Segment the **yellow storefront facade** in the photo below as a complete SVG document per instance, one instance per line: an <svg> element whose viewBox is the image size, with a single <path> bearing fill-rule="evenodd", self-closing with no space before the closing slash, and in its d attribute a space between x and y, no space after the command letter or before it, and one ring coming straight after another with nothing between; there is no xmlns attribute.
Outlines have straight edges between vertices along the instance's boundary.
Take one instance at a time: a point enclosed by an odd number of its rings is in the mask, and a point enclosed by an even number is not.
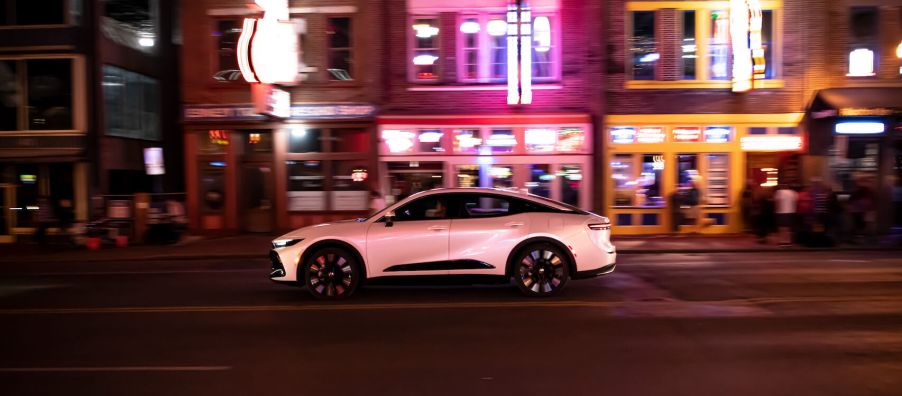
<svg viewBox="0 0 902 396"><path fill-rule="evenodd" d="M604 160L606 167L604 211L614 222L616 234L626 235L700 232L710 234L743 232L744 227L742 198L744 190L747 194L765 193L780 183L799 184L802 178L800 154L805 148L806 139L798 127L802 113L781 113L776 114L631 114L606 116L604 132ZM692 184L699 190L699 207L696 212L691 212L684 197ZM702 221L687 220L689 213L696 214Z"/></svg>

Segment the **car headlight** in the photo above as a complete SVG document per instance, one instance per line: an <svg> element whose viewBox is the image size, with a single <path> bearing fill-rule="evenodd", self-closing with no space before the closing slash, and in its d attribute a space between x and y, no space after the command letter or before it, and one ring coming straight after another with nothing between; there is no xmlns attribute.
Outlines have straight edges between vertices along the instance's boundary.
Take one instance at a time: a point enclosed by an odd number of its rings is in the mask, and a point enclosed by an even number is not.
<svg viewBox="0 0 902 396"><path fill-rule="evenodd" d="M280 240L275 240L272 242L273 248L282 248L295 245L296 244L302 241L304 239L278 239Z"/></svg>

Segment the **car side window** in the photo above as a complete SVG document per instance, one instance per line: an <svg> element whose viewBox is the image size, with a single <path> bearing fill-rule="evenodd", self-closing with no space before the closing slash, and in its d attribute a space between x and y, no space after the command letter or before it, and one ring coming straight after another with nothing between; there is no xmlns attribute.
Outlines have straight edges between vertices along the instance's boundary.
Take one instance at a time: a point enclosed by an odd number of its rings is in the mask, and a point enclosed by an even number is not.
<svg viewBox="0 0 902 396"><path fill-rule="evenodd" d="M447 219L448 211L448 198L440 196L428 196L413 201L395 210L395 216L394 221L409 221Z"/></svg>
<svg viewBox="0 0 902 396"><path fill-rule="evenodd" d="M515 208L511 200L501 196L482 194L468 194L461 197L460 204L462 217L467 218L476 218L495 217L509 215L518 212Z"/></svg>

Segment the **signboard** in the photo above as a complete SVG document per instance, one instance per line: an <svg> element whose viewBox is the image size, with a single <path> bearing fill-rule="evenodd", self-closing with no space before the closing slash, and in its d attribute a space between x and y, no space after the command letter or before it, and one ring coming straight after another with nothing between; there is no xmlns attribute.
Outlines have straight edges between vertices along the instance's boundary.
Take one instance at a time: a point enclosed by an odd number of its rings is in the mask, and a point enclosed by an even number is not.
<svg viewBox="0 0 902 396"><path fill-rule="evenodd" d="M291 107L289 92L270 84L254 84L252 87L252 94L254 101L255 111L260 114L282 118L286 118L290 117Z"/></svg>
<svg viewBox="0 0 902 396"><path fill-rule="evenodd" d="M701 127L676 127L672 129L672 141L677 142L701 142Z"/></svg>
<svg viewBox="0 0 902 396"><path fill-rule="evenodd" d="M615 127L610 129L610 134L612 138L612 142L616 144L629 144L634 143L636 135L636 127Z"/></svg>
<svg viewBox="0 0 902 396"><path fill-rule="evenodd" d="M255 0L256 6L263 11L263 19L249 18L244 19L242 32L238 41L236 50L239 68L245 80L251 83L276 84L294 84L298 79L299 68L298 53L299 49L298 36L295 32L293 23L289 20L289 9L287 0Z"/></svg>
<svg viewBox="0 0 902 396"><path fill-rule="evenodd" d="M740 144L743 151L766 151L770 152L777 151L796 151L802 149L802 137L791 135L764 135L760 136L745 136L740 139Z"/></svg>
<svg viewBox="0 0 902 396"><path fill-rule="evenodd" d="M661 143L665 141L666 137L663 127L639 127L636 139L638 143Z"/></svg>
<svg viewBox="0 0 902 396"><path fill-rule="evenodd" d="M710 143L725 143L730 141L732 133L732 128L727 126L711 126L705 128L704 135L705 142Z"/></svg>
<svg viewBox="0 0 902 396"><path fill-rule="evenodd" d="M341 119L370 118L375 115L377 109L374 105L362 103L351 103L349 104L294 104L290 106L288 118L293 119ZM238 105L186 105L183 109L183 120L187 122L214 121L250 121L265 120L265 116L257 113L253 104L240 104Z"/></svg>
<svg viewBox="0 0 902 396"><path fill-rule="evenodd" d="M163 149L159 147L150 147L144 149L144 162L147 175L161 175L165 174L165 169L163 155Z"/></svg>

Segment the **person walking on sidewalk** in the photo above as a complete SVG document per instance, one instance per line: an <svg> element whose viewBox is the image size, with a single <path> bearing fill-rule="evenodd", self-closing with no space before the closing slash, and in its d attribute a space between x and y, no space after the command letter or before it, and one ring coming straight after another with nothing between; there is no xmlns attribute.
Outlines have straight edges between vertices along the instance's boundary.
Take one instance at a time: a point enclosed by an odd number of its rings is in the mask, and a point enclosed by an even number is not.
<svg viewBox="0 0 902 396"><path fill-rule="evenodd" d="M758 191L755 201L757 210L756 223L756 234L758 238L758 243L763 244L767 244L769 235L774 232L775 224L775 213L773 195L769 188L763 188Z"/></svg>
<svg viewBox="0 0 902 396"><path fill-rule="evenodd" d="M778 243L781 245L792 245L792 237L797 210L798 194L795 190L784 184L779 186L774 194L774 202L777 220L778 230Z"/></svg>

